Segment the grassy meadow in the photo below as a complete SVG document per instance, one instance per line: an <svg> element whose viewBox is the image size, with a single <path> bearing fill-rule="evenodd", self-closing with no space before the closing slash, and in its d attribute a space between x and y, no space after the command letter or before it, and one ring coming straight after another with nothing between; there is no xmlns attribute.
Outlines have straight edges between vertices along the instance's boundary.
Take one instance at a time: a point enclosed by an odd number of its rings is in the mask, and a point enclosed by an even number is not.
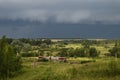
<svg viewBox="0 0 120 80"><path fill-rule="evenodd" d="M109 53L109 50L113 48L115 44L115 42L110 42L106 43L103 41L98 44L94 44L90 45L90 49L91 47L95 47L100 53L98 57L80 57L74 56L76 57L71 57L67 56L67 62L51 61L44 62L42 61L38 61L38 56L33 55L32 57L22 57L22 68L18 75L17 73L16 76L10 78L7 80L120 80L120 58L116 58L111 56L106 56L105 54ZM32 44L31 49L24 48L27 49L24 51L29 50L24 54L29 53L34 53L45 54L42 56L50 56L48 55L56 56L56 54L58 54L62 48L66 48L68 49L72 48L73 50L78 48L79 49L84 47L81 42L65 42L61 40L58 40L61 42L57 42L57 40L53 40L55 41L50 45L48 46L45 44L44 43L40 45L33 45ZM21 50L21 53L25 52L23 51L25 50Z"/></svg>
<svg viewBox="0 0 120 80"><path fill-rule="evenodd" d="M116 62L114 58L104 58L94 59L94 60L93 62L85 63L80 63L82 61L84 61L93 60L93 59L89 58L72 58L68 59L68 63L52 62L36 62L36 64L34 67L33 64L34 59L32 57L31 59L27 58L26 59L22 59L24 60L22 72L20 73L21 74L15 77L10 79L11 80L119 80L120 72L120 59L118 59L116 64L113 62ZM79 63L69 63L71 62L79 62ZM116 68L117 70L117 71L115 70ZM32 59L33 61L30 60Z"/></svg>

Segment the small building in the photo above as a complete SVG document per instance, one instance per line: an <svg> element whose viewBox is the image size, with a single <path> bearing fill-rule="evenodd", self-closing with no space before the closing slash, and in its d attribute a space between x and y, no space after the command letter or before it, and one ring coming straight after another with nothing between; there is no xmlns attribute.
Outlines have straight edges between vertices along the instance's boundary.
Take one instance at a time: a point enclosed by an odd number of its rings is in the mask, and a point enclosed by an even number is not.
<svg viewBox="0 0 120 80"><path fill-rule="evenodd" d="M50 56L46 57L42 56L39 56L38 59L39 61L46 60L44 59L49 60L58 61L62 62L66 62L66 60L67 62L66 57L58 57Z"/></svg>

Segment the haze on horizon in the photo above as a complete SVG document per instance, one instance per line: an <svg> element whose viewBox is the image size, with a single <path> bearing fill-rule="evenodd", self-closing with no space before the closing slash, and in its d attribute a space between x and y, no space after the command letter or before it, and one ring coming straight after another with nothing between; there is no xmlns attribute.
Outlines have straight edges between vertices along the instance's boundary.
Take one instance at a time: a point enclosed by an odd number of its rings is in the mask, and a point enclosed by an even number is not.
<svg viewBox="0 0 120 80"><path fill-rule="evenodd" d="M65 38L109 38L111 39L120 37L120 0L0 0L0 37L3 35L7 35L7 37L18 38Z"/></svg>

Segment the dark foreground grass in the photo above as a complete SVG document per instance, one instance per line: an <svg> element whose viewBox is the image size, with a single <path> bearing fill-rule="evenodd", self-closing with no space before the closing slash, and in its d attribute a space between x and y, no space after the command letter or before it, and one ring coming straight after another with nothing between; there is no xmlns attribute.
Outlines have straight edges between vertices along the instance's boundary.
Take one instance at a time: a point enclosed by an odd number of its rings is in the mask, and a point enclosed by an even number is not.
<svg viewBox="0 0 120 80"><path fill-rule="evenodd" d="M117 63L115 60L105 61L100 60L100 61L90 63L80 64L76 64L60 63L56 62L56 63L51 62L41 63L37 63L36 67L33 68L32 63L28 63L24 64L23 72L19 75L15 77L10 79L11 80L120 80L120 62L118 59Z"/></svg>

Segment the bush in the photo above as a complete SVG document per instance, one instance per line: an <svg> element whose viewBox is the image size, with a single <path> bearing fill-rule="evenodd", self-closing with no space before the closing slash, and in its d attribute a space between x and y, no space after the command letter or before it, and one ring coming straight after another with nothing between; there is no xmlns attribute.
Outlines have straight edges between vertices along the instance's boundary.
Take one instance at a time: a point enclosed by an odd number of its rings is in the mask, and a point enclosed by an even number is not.
<svg viewBox="0 0 120 80"><path fill-rule="evenodd" d="M99 52L96 50L97 49L93 47L89 49L89 56L92 57L98 57L99 56Z"/></svg>
<svg viewBox="0 0 120 80"><path fill-rule="evenodd" d="M44 58L41 59L37 61L48 62L49 60L45 58Z"/></svg>
<svg viewBox="0 0 120 80"><path fill-rule="evenodd" d="M120 48L118 47L114 47L110 50L109 51L111 56L117 57L115 56L120 57Z"/></svg>
<svg viewBox="0 0 120 80"><path fill-rule="evenodd" d="M92 62L96 62L96 60L83 60L85 61L81 61L81 64Z"/></svg>
<svg viewBox="0 0 120 80"><path fill-rule="evenodd" d="M22 55L21 53L22 57L36 57L40 55L37 53L22 53Z"/></svg>

